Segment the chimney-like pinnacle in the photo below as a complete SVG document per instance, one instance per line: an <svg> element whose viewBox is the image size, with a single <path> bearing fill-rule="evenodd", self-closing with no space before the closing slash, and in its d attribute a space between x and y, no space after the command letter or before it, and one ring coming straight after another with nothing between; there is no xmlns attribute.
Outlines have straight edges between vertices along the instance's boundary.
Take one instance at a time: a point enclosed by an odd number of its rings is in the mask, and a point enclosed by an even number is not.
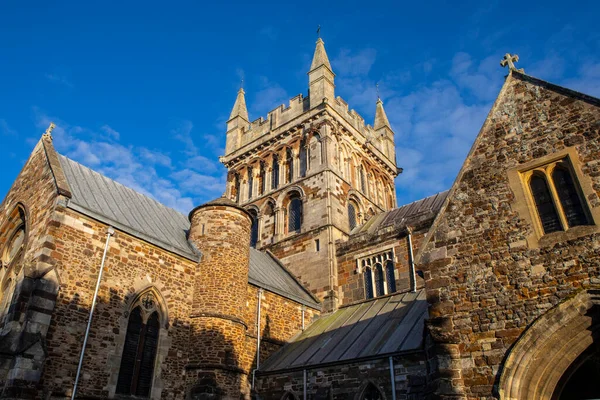
<svg viewBox="0 0 600 400"><path fill-rule="evenodd" d="M249 121L248 113L245 98L245 93L243 89L244 88L240 88L238 92L237 97L230 115L230 120L236 117L240 117L246 121Z"/></svg>

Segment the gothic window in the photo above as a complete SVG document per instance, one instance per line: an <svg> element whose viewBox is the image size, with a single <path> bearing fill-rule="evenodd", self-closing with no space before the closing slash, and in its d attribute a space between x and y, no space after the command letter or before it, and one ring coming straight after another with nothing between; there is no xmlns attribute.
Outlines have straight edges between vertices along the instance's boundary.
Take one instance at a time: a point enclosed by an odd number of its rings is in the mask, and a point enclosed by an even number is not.
<svg viewBox="0 0 600 400"><path fill-rule="evenodd" d="M248 199L251 199L253 195L253 188L254 182L253 169L252 167L248 167L247 173L248 175Z"/></svg>
<svg viewBox="0 0 600 400"><path fill-rule="evenodd" d="M388 250L365 257L358 260L359 270L363 274L365 287L365 298L367 299L392 293L396 291L394 276L393 249ZM383 265L386 266L384 271Z"/></svg>
<svg viewBox="0 0 600 400"><path fill-rule="evenodd" d="M383 400L383 396L382 396L380 391L379 390L373 383L369 383L362 393L361 400Z"/></svg>
<svg viewBox="0 0 600 400"><path fill-rule="evenodd" d="M239 203L240 199L240 186L241 182L240 181L240 177L238 173L235 173L234 176L234 185L233 189L234 189L233 197L236 203Z"/></svg>
<svg viewBox="0 0 600 400"><path fill-rule="evenodd" d="M0 322L4 322L8 314L13 298L17 280L17 277L21 270L25 244L26 235L25 222L25 214L23 209L17 207L13 212L9 222L17 226L8 233L8 239L3 247L0 247L2 251L0 254Z"/></svg>
<svg viewBox="0 0 600 400"><path fill-rule="evenodd" d="M273 160L272 169L271 173L272 173L271 185L271 189L277 189L279 185L279 159L277 155L273 155Z"/></svg>
<svg viewBox="0 0 600 400"><path fill-rule="evenodd" d="M299 233L301 229L302 219L302 200L299 195L295 192L290 199L288 210L288 233L295 232Z"/></svg>
<svg viewBox="0 0 600 400"><path fill-rule="evenodd" d="M351 202L349 202L348 205L349 229L352 230L357 226L357 213L356 206Z"/></svg>
<svg viewBox="0 0 600 400"><path fill-rule="evenodd" d="M160 327L160 317L157 308L157 301L151 291L140 296L129 315L125 341L122 354L116 390L116 394L131 395L142 397L149 397L151 391L154 374L155 363Z"/></svg>
<svg viewBox="0 0 600 400"><path fill-rule="evenodd" d="M378 262L375 266L374 272L375 276L375 284L376 294L377 296L381 296L385 294L385 287L383 269L382 265Z"/></svg>
<svg viewBox="0 0 600 400"><path fill-rule="evenodd" d="M552 174L553 181L568 225L570 227L582 225L587 225L587 219L579 197L578 192L569 170L562 166L557 166Z"/></svg>
<svg viewBox="0 0 600 400"><path fill-rule="evenodd" d="M386 277L388 293L392 293L396 292L396 286L394 270L394 262L391 260L387 260L386 263Z"/></svg>
<svg viewBox="0 0 600 400"><path fill-rule="evenodd" d="M293 153L291 149L287 149L286 156L287 171L288 175L287 178L287 182L292 182L294 178L294 160Z"/></svg>
<svg viewBox="0 0 600 400"><path fill-rule="evenodd" d="M264 161L260 161L260 165L259 176L260 174L259 180L260 178L259 187L259 195L263 195L265 192L265 183L266 179L265 169L265 165Z"/></svg>
<svg viewBox="0 0 600 400"><path fill-rule="evenodd" d="M251 230L250 241L250 246L255 248L258 240L258 216L256 211L252 209L248 211L251 214L252 218Z"/></svg>
<svg viewBox="0 0 600 400"><path fill-rule="evenodd" d="M539 223L544 234L560 231L565 231L573 227L583 225L589 225L588 213L584 202L580 196L580 190L577 182L574 178L572 168L567 158L541 166L524 174L529 180L529 188Z"/></svg>
<svg viewBox="0 0 600 400"><path fill-rule="evenodd" d="M543 229L546 234L562 230L559 218L545 177L538 175L534 175L530 181L530 187L542 225Z"/></svg>
<svg viewBox="0 0 600 400"><path fill-rule="evenodd" d="M301 178L306 176L307 166L307 159L308 147L306 143L305 139L303 139L300 145L299 163L300 165L300 174Z"/></svg>
<svg viewBox="0 0 600 400"><path fill-rule="evenodd" d="M364 170L363 165L359 166L359 176L361 191L365 194L367 194L367 189Z"/></svg>
<svg viewBox="0 0 600 400"><path fill-rule="evenodd" d="M374 297L373 292L373 283L372 270L369 266L364 269L364 277L365 291L365 295L366 299L370 299Z"/></svg>

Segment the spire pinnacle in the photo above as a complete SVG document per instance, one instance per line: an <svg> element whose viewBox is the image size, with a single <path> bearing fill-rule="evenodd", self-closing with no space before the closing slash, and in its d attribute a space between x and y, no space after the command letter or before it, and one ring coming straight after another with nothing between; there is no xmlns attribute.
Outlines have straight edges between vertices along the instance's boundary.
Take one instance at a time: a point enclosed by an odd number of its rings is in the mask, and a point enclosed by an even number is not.
<svg viewBox="0 0 600 400"><path fill-rule="evenodd" d="M378 99L376 103L376 112L375 116L374 129L377 130L386 127L391 130L391 127L388 119L384 109L382 100L380 99L378 94Z"/></svg>
<svg viewBox="0 0 600 400"><path fill-rule="evenodd" d="M310 71L314 70L319 67L323 65L327 67L331 71L331 67L324 45L324 43L320 36L319 37L316 42L316 46L311 66Z"/></svg>
<svg viewBox="0 0 600 400"><path fill-rule="evenodd" d="M245 97L245 93L242 87L240 87L229 119L232 119L238 116L242 118L246 121L249 121L248 113L246 105Z"/></svg>

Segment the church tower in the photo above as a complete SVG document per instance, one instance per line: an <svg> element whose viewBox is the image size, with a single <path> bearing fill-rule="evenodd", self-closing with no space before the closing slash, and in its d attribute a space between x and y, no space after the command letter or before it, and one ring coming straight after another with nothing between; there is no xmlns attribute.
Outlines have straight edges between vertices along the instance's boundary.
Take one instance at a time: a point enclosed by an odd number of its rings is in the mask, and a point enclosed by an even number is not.
<svg viewBox="0 0 600 400"><path fill-rule="evenodd" d="M339 97L335 97L335 76L326 52L323 40L318 38L308 77L309 81L308 96L299 95L291 99L288 106L281 105L268 113L267 117L249 121L244 91L240 89L227 124L226 153L221 159L228 171L226 196L249 212L253 219L251 233L251 245L272 252L315 294L322 300L324 311L336 309L338 294L336 252L336 241L345 240L353 229L374 214L394 208L396 204L394 180L397 174L395 155L394 135L380 99L376 104L375 126L365 125L364 119Z"/></svg>

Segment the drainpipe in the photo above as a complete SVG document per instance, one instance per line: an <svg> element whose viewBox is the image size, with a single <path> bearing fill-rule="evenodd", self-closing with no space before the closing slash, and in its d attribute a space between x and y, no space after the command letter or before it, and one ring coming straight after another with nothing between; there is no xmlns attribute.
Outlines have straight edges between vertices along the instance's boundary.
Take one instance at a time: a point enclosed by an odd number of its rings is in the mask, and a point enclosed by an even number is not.
<svg viewBox="0 0 600 400"><path fill-rule="evenodd" d="M411 292L416 292L416 288L417 284L416 279L416 275L414 259L412 239L412 230L411 226L406 228L407 234L409 262L409 271L411 278Z"/></svg>
<svg viewBox="0 0 600 400"><path fill-rule="evenodd" d="M257 319L256 323L257 329L257 334L256 367L252 373L252 384L251 388L254 389L255 385L255 372L259 369L260 365L260 354L261 332L261 304L263 289L259 287L257 295Z"/></svg>
<svg viewBox="0 0 600 400"><path fill-rule="evenodd" d="M305 368L303 371L303 400L307 400L307 371Z"/></svg>
<svg viewBox="0 0 600 400"><path fill-rule="evenodd" d="M107 231L107 235L103 254L100 268L94 293L87 326L85 334L84 339L77 370L71 400L74 400L77 392L78 383L82 367L83 360L91 326L98 295L103 273L105 262L111 236L114 235L115 232L112 226L108 226Z"/></svg>
<svg viewBox="0 0 600 400"><path fill-rule="evenodd" d="M396 400L396 394L395 379L395 375L393 358L391 355L389 358L390 374L391 384L392 396L392 400Z"/></svg>
<svg viewBox="0 0 600 400"><path fill-rule="evenodd" d="M306 306L303 305L301 308L301 315L302 331L306 330L305 329L305 314Z"/></svg>

